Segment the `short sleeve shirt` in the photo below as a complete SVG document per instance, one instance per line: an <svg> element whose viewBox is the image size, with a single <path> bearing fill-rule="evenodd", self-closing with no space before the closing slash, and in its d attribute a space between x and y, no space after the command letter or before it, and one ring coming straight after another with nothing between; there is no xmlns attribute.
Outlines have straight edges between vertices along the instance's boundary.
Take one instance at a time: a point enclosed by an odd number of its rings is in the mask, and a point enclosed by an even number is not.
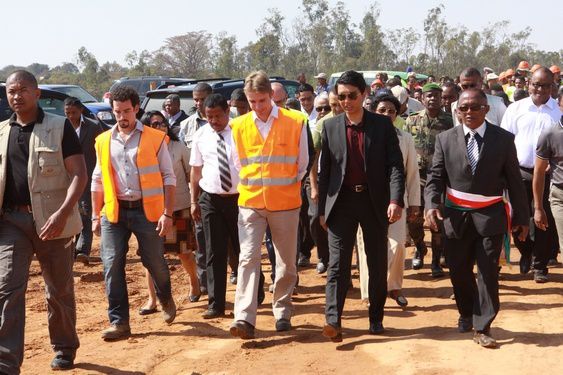
<svg viewBox="0 0 563 375"><path fill-rule="evenodd" d="M537 142L536 153L537 157L546 160L548 160L552 171L552 183L558 187L563 189L563 118L557 123L543 130Z"/></svg>
<svg viewBox="0 0 563 375"><path fill-rule="evenodd" d="M37 120L24 126L18 123L16 119L16 114L13 114L9 121L10 129L8 144L7 158L6 185L4 197L4 202L9 202L10 206L19 205L31 205L27 172L29 155L29 143L32 132L36 123L41 123L45 116L43 111L40 107L37 117ZM77 135L68 118L65 122L61 147L62 151L63 159L76 154L82 154L82 149ZM5 203L2 207L6 207Z"/></svg>

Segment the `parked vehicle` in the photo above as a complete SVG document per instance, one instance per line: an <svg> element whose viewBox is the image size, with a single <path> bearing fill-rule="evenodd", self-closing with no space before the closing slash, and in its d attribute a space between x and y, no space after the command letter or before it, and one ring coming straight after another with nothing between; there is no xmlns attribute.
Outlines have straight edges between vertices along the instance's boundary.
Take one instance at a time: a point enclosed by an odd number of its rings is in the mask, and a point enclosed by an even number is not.
<svg viewBox="0 0 563 375"><path fill-rule="evenodd" d="M48 84L38 86L41 90L46 89L63 93L69 96L76 97L101 121L108 125L112 125L116 123L111 107L108 103L101 102L82 87L78 85Z"/></svg>
<svg viewBox="0 0 563 375"><path fill-rule="evenodd" d="M65 117L64 108L64 101L69 95L64 93L43 88L41 90L41 95L39 101L39 105L44 111ZM6 87L4 84L0 84L0 121L3 121L9 118L13 112L9 106L7 100L6 91ZM106 128L108 127L102 123L97 116L86 107L85 106L83 113L86 116L100 123Z"/></svg>
<svg viewBox="0 0 563 375"><path fill-rule="evenodd" d="M235 89L244 87L244 79L224 80L220 79L199 80L195 80L186 84L149 91L146 93L146 97L141 106L144 111L158 110L162 110L162 106L166 97L170 94L179 94L182 108L187 114L194 113L193 90L197 83L204 81L210 85L214 93L222 94L225 98L230 99L231 94ZM269 80L282 83L286 89L290 98L295 96L299 84L297 81L287 80L283 77L271 77Z"/></svg>
<svg viewBox="0 0 563 375"><path fill-rule="evenodd" d="M390 79L396 75L400 76L403 81L407 80L408 73L400 71L395 71L380 70L376 71L357 71L363 74L365 82L369 88L371 84L375 79L376 75L379 73L386 73ZM344 72L339 72L331 74L328 84L332 87L335 85L337 80ZM419 82L427 79L428 75L416 73L416 78Z"/></svg>
<svg viewBox="0 0 563 375"><path fill-rule="evenodd" d="M108 92L104 93L104 102L109 98L109 92L116 87L122 85L133 87L138 92L141 102L143 102L147 91L154 90L162 86L169 85L180 85L192 81L190 78L172 77L160 76L144 76L140 77L123 77L115 81Z"/></svg>

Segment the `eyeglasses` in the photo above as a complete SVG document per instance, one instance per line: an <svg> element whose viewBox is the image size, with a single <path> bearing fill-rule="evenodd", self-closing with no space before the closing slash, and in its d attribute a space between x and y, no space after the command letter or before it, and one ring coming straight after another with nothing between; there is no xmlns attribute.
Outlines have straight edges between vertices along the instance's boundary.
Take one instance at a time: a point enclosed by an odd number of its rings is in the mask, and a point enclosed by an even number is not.
<svg viewBox="0 0 563 375"><path fill-rule="evenodd" d="M151 127L157 127L164 126L165 124L164 122L160 121L154 121L150 123Z"/></svg>
<svg viewBox="0 0 563 375"><path fill-rule="evenodd" d="M547 90L551 89L552 85L551 83L544 84L536 83L531 83L531 86L536 89L543 89Z"/></svg>
<svg viewBox="0 0 563 375"><path fill-rule="evenodd" d="M476 112L484 109L488 106L484 105L473 105L471 106L461 106L456 109L460 111L461 112L468 112L470 109L472 112Z"/></svg>
<svg viewBox="0 0 563 375"><path fill-rule="evenodd" d="M397 114L397 111L394 109L388 109L382 108L384 109L378 109L377 108L376 113L385 115L385 114L389 115L393 115Z"/></svg>
<svg viewBox="0 0 563 375"><path fill-rule="evenodd" d="M315 107L316 111L319 112L323 112L323 111L327 112L331 111L331 107L329 106L318 106L320 107Z"/></svg>
<svg viewBox="0 0 563 375"><path fill-rule="evenodd" d="M343 101L347 99L347 98L350 100L355 100L360 96L360 92L359 91L355 91L348 94L338 94L338 96L337 96L339 101Z"/></svg>

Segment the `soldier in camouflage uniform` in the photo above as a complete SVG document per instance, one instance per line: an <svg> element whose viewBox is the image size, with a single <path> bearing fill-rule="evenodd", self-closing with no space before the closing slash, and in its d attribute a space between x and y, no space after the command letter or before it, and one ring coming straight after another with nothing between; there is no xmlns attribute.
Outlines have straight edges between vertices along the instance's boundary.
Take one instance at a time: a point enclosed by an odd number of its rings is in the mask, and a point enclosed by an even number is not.
<svg viewBox="0 0 563 375"><path fill-rule="evenodd" d="M422 90L422 102L425 107L424 110L411 114L406 120L405 131L410 132L414 139L417 154L421 185L421 191L423 191L430 168L431 168L436 136L440 133L453 127L453 120L451 114L444 112L441 108L441 96L442 90L438 84L430 83L424 86ZM415 244L416 248L415 254L412 261L413 269L421 269L424 263L424 257L427 253L427 249L424 240L424 227L423 229L424 218L420 216L408 224L409 233ZM432 262L431 267L433 277L442 277L444 274L440 262L440 258L443 254L443 249L441 233L431 231ZM422 192L421 197L425 197Z"/></svg>

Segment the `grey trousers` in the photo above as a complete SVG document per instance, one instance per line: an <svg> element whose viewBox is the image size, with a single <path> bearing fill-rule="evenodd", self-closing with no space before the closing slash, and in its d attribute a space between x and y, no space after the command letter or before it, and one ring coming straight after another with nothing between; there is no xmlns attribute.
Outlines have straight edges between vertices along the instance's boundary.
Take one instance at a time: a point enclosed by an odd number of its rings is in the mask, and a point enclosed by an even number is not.
<svg viewBox="0 0 563 375"><path fill-rule="evenodd" d="M4 213L0 219L0 372L11 374L19 374L21 365L23 361L25 316L25 296L29 274L30 264L34 253L39 261L45 283L45 292L48 308L48 325L51 344L56 353L74 356L79 344L76 332L76 313L73 278L73 247L72 238L44 241L40 240L35 229L32 214L14 211Z"/></svg>
<svg viewBox="0 0 563 375"><path fill-rule="evenodd" d="M283 211L270 211L263 209L254 209L239 207L239 216L238 223L239 231L240 249L238 273L238 281L236 289L234 312L234 320L243 320L252 325L256 325L257 302L258 290L260 282L261 254L261 248L267 226L270 227L276 255L276 277L274 283L274 288L272 305L274 317L278 320L283 318L289 320L294 312L291 299L297 279L296 257L297 253L297 236L300 208Z"/></svg>
<svg viewBox="0 0 563 375"><path fill-rule="evenodd" d="M552 212L556 225L558 235L559 245L560 250L563 254L563 189L557 187L553 185L550 191L550 195L549 199Z"/></svg>

